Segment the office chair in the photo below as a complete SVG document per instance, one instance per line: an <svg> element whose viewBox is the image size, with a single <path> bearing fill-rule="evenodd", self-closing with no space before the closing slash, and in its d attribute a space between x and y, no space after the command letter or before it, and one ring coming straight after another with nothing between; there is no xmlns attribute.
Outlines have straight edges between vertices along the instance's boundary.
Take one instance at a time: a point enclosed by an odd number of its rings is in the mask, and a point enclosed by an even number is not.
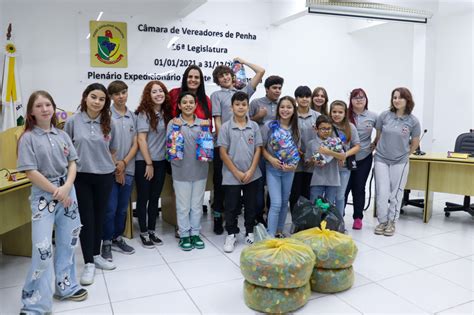
<svg viewBox="0 0 474 315"><path fill-rule="evenodd" d="M470 132L461 134L457 137L454 150L455 152L464 153L474 154L474 130L472 128ZM450 212L457 211L463 211L467 212L473 216L474 216L474 204L470 204L470 196L464 196L464 201L462 205L448 202L446 202L446 207L444 208L445 216L448 217L450 216Z"/></svg>
<svg viewBox="0 0 474 315"><path fill-rule="evenodd" d="M402 204L402 207L408 205L424 209L424 199L409 199L409 197L411 190L407 189L405 189L404 192ZM403 214L404 214L404 210L402 209L400 209L400 213Z"/></svg>

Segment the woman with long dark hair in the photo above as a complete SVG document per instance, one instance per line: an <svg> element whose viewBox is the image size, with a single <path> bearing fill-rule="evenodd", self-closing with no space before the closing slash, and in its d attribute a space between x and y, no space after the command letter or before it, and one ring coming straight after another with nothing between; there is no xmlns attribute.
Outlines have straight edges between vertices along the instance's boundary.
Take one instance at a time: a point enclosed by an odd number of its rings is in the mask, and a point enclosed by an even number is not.
<svg viewBox="0 0 474 315"><path fill-rule="evenodd" d="M283 231L288 209L288 205L294 174L297 164L288 164L278 158L271 143L271 136L273 132L288 133L291 135L291 141L293 146L300 146L300 134L298 124L297 108L295 99L290 96L286 96L279 99L276 111L276 120L272 120L263 125L261 129L263 144L263 154L266 164L266 179L271 202L268 217L268 231L271 236L278 237L284 237ZM277 122L278 128L272 129L272 126Z"/></svg>
<svg viewBox="0 0 474 315"><path fill-rule="evenodd" d="M81 246L85 265L80 281L82 285L89 285L93 283L96 268L107 270L116 269L115 265L100 256L104 216L114 179L113 175L116 169L115 153L118 147L114 124L111 121L110 100L106 87L99 83L92 83L84 90L78 112L68 119L65 124L64 129L71 138L79 157L76 180L74 184L76 189L79 209L82 225L80 236Z"/></svg>
<svg viewBox="0 0 474 315"><path fill-rule="evenodd" d="M154 248L155 245L162 245L161 239L155 234L156 220L158 213L158 203L164 183L166 172L165 147L166 129L166 125L172 118L169 94L165 85L159 81L152 81L147 83L143 91L140 103L136 111L138 115L137 122L138 141L139 149L136 157L135 172L135 178L137 190L137 211L140 230L140 236L142 244L145 248Z"/></svg>
<svg viewBox="0 0 474 315"><path fill-rule="evenodd" d="M178 99L182 92L190 92L196 95L196 106L195 114L198 118L203 119L209 119L212 127L212 109L211 102L210 98L206 94L205 90L204 77L202 71L199 67L195 65L190 65L185 71L183 75L181 86L180 88L173 88L170 92L170 98L172 111L171 113L173 117L177 117Z"/></svg>

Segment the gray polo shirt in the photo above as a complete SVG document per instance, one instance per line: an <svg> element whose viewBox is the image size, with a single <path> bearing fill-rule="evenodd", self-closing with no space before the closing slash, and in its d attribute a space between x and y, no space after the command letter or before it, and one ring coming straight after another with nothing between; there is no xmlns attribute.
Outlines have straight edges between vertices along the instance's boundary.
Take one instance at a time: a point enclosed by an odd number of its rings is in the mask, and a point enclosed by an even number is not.
<svg viewBox="0 0 474 315"><path fill-rule="evenodd" d="M310 186L339 186L340 182L339 169L337 160L331 156L325 156L326 163L323 167L315 166L314 168ZM312 159L313 154L317 152L324 141L317 136L312 140L310 141L306 150L305 155L305 159L308 161Z"/></svg>
<svg viewBox="0 0 474 315"><path fill-rule="evenodd" d="M126 114L122 116L112 105L111 109L112 119L116 126L116 136L119 143L116 155L116 160L123 160L128 154L132 146L134 137L137 135L136 124L136 115L127 108ZM135 166L135 157L133 157L128 163L125 171L127 175L134 176Z"/></svg>
<svg viewBox="0 0 474 315"><path fill-rule="evenodd" d="M421 133L421 127L417 118L413 114L405 115L401 117L397 117L395 113L388 110L380 114L377 120L376 127L377 130L381 130L381 135L376 147L375 160L377 162L382 162L391 165L396 164L407 163L410 151L410 138L419 137Z"/></svg>
<svg viewBox="0 0 474 315"><path fill-rule="evenodd" d="M200 125L202 120L196 117L193 124L189 125L179 116L182 121L181 131L184 138L184 155L183 160L175 160L171 161L173 180L180 181L190 182L207 179L208 173L209 162L205 162L197 160L196 155L196 140L201 129ZM172 131L173 121L169 121L167 129L167 135Z"/></svg>
<svg viewBox="0 0 474 315"><path fill-rule="evenodd" d="M269 121L274 120L276 119L277 107L277 101L274 102L269 99L265 96L265 97L255 99L251 101L250 106L249 116L252 117L257 113L259 108L263 107L267 108L267 114L264 118L257 122L260 126L261 126L268 122Z"/></svg>
<svg viewBox="0 0 474 315"><path fill-rule="evenodd" d="M161 113L156 113L158 120L158 124L156 130L151 129L149 119L145 113L139 113L137 120L137 133L147 133L147 144L150 156L153 161L160 161L165 160L165 150L166 128L164 120ZM144 159L143 155L139 149L136 156L136 161L143 161Z"/></svg>
<svg viewBox="0 0 474 315"><path fill-rule="evenodd" d="M351 134L351 139L349 143L346 142L346 138L347 136L344 129L341 129L334 125L334 126L337 130L339 137L343 142L343 146L345 151L346 152L356 145L361 143L360 142L359 136L356 128L352 123L348 123L350 124ZM347 170L347 166L343 166L345 167L343 168Z"/></svg>
<svg viewBox="0 0 474 315"><path fill-rule="evenodd" d="M238 90L234 88L229 89L221 88L221 90L213 92L211 95L212 111L212 116L221 116L221 124L226 122L233 116L231 98ZM241 91L247 93L250 98L255 92L254 88L248 83Z"/></svg>
<svg viewBox="0 0 474 315"><path fill-rule="evenodd" d="M243 128L239 127L233 118L221 126L221 130L219 134L217 144L227 149L227 153L235 166L240 171L245 172L250 169L255 153L256 147L261 147L263 143L259 127L257 123L247 118L247 125ZM222 185L242 185L242 183L237 179L234 176L224 163L223 165L222 174L223 178ZM251 182L256 180L262 176L259 166L257 168L253 175Z"/></svg>
<svg viewBox="0 0 474 315"><path fill-rule="evenodd" d="M48 132L36 126L32 130L24 133L21 137L18 146L18 152L17 169L20 171L37 170L49 180L54 181L63 176L67 175L68 162L77 160L78 156L70 138L64 131L53 128Z"/></svg>
<svg viewBox="0 0 474 315"><path fill-rule="evenodd" d="M306 146L308 145L309 141L313 139L317 134L314 128L315 128L316 120L319 115L321 114L311 109L307 115L302 115L298 113L298 126L301 138L301 145L300 149L303 154L306 150ZM301 159L297 167L296 172L303 172L313 173L313 167L305 167L303 159Z"/></svg>
<svg viewBox="0 0 474 315"><path fill-rule="evenodd" d="M372 153L371 148L370 150L370 145L372 141L371 137L377 121L377 114L370 111L366 110L360 114L354 113L354 117L355 125L356 126L360 141L360 145L361 149L356 155L356 160L359 161L365 158Z"/></svg>
<svg viewBox="0 0 474 315"><path fill-rule="evenodd" d="M77 170L78 172L98 174L108 174L115 171L115 166L112 157L111 150L118 150L118 139L116 136L116 131L115 123L111 122L111 131L106 137L102 132L100 124L100 115L95 119L90 119L86 112L77 112L72 117L68 118L65 124L64 129L71 138L79 157Z"/></svg>

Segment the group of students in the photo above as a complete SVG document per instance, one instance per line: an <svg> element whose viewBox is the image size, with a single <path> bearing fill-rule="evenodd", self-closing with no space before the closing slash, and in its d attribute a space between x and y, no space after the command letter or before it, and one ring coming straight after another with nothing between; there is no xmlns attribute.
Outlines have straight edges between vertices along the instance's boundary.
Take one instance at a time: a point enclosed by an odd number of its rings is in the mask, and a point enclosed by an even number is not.
<svg viewBox="0 0 474 315"><path fill-rule="evenodd" d="M365 199L365 188L375 149L375 164L378 224L375 234L393 235L401 206L401 199L408 172L408 156L419 146L420 124L412 114L414 103L410 91L404 87L392 91L390 109L378 115L368 110L368 97L361 88L351 91L348 107L341 99L328 104L328 96L324 88L298 87L292 96L280 97L284 79L278 76L269 76L264 83L266 96L249 101L266 71L261 67L236 57L256 74L241 91L234 88L234 74L228 66L218 66L213 72L214 82L222 89L206 96L202 70L194 64L186 69L181 86L169 91L161 81L147 82L135 113L127 107L128 86L122 81L113 81L107 88L99 83L93 83L84 90L77 112L67 120L63 130L56 128L56 103L47 91L35 91L28 100L25 130L18 143L18 170L25 171L32 184L31 200L32 216L32 262L22 293L23 313L51 313L53 298L81 301L87 297L87 291L80 286L94 283L95 268L114 270L112 250L131 255L136 251L122 238L128 204L134 181L137 189L137 212L142 246L150 248L163 243L155 232L159 199L170 164L176 200L177 222L180 248L186 251L205 248L205 244L199 234L209 163L196 159L196 140L204 127L213 128L217 137L214 150L214 198L213 202L214 230L216 234L228 233L223 248L225 252L233 252L239 233L238 218L243 204L245 225L245 243L254 243L253 228L257 222L267 223L269 235L282 238L289 204L292 209L301 195L312 200L322 195L343 214L348 194L352 191L354 210L353 229L361 229ZM270 142L276 125L279 133L286 133L299 153L299 164L286 164L279 158ZM176 128L184 137L184 157L166 162L166 138ZM78 283L75 271L75 248L80 241L85 265ZM339 137L345 150L336 152L321 144L330 137ZM346 163L351 157L358 169L351 171ZM270 199L264 200L265 185ZM378 132L372 142L373 129ZM54 272L54 292L51 283ZM265 202L268 208L265 221ZM324 158L315 159L318 153Z"/></svg>

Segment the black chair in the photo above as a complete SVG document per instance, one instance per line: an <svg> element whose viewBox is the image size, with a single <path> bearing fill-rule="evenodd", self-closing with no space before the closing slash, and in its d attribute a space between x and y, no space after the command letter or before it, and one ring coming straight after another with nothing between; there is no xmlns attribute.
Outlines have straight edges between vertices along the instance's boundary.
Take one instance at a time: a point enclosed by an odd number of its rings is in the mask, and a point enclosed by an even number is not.
<svg viewBox="0 0 474 315"><path fill-rule="evenodd" d="M474 130L471 128L470 132L459 135L456 140L454 151L460 153L469 153L470 155L474 154ZM446 202L446 207L444 208L445 216L448 217L450 216L450 212L457 211L463 211L467 212L473 216L474 216L474 204L470 204L470 196L465 196L464 201L462 205L448 202Z"/></svg>
<svg viewBox="0 0 474 315"><path fill-rule="evenodd" d="M402 207L408 205L424 209L424 199L409 199L409 197L411 190L405 189L404 192L402 204ZM400 209L400 213L403 214L404 214L404 210L402 209Z"/></svg>

